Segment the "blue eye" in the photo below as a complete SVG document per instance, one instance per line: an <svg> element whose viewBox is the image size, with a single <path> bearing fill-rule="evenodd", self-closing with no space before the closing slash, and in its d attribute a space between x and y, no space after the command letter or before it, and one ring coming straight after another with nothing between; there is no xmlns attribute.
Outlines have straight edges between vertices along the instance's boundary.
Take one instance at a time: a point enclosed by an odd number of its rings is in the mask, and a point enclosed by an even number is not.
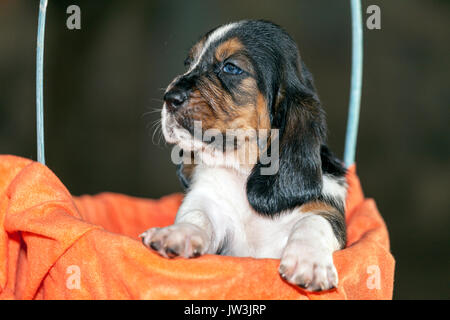
<svg viewBox="0 0 450 320"><path fill-rule="evenodd" d="M238 67L235 65L231 63L226 63L223 67L223 71L226 73L234 75L239 75L243 73L243 70Z"/></svg>

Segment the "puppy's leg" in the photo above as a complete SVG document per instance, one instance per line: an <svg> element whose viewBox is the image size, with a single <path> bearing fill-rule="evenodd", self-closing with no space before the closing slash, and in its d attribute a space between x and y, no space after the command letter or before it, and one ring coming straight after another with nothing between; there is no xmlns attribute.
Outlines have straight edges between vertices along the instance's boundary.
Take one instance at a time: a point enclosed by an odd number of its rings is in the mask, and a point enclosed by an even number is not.
<svg viewBox="0 0 450 320"><path fill-rule="evenodd" d="M163 256L171 258L179 256L187 258L195 257L206 253L215 254L224 243L226 235L231 228L230 222L222 213L223 206L217 205L215 200L204 196L202 190L193 190L188 193L179 210L174 224L164 228L152 228L140 235L144 244L156 251Z"/></svg>
<svg viewBox="0 0 450 320"><path fill-rule="evenodd" d="M289 282L310 291L317 291L326 290L337 287L338 281L338 277L336 269L333 263L333 252L342 248L345 244L345 223L343 214L334 209L330 209L326 211L315 211L300 213L302 216L293 227L282 255L279 270L281 276Z"/></svg>
<svg viewBox="0 0 450 320"><path fill-rule="evenodd" d="M170 258L178 256L186 258L196 257L203 254L208 253L212 243L213 233L212 224L208 216L200 210L194 210L182 214L178 214L174 225L162 228L153 228L148 230L141 235L142 241L145 245L156 251L162 256Z"/></svg>

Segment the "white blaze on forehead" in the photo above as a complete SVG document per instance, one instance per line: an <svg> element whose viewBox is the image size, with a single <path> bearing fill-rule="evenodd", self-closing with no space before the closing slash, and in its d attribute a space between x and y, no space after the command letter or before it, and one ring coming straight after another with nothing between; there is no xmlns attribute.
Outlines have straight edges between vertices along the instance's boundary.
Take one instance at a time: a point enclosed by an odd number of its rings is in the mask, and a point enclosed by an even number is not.
<svg viewBox="0 0 450 320"><path fill-rule="evenodd" d="M209 35L203 47L201 52L194 63L192 64L190 68L186 74L190 72L195 69L202 59L205 53L211 45L212 44L216 41L224 37L228 32L237 27L240 23L241 22L235 22L233 23L227 24L222 26L218 28Z"/></svg>

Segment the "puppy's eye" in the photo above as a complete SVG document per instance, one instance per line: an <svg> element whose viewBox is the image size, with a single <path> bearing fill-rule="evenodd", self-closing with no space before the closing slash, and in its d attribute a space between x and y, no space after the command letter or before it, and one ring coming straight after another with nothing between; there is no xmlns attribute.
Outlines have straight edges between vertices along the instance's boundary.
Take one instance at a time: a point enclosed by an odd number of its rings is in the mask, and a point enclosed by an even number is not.
<svg viewBox="0 0 450 320"><path fill-rule="evenodd" d="M191 64L191 60L189 57L185 59L184 62L184 66L187 67Z"/></svg>
<svg viewBox="0 0 450 320"><path fill-rule="evenodd" d="M239 75L243 73L243 70L238 67L235 65L231 63L226 63L223 67L222 69L224 73L235 75Z"/></svg>

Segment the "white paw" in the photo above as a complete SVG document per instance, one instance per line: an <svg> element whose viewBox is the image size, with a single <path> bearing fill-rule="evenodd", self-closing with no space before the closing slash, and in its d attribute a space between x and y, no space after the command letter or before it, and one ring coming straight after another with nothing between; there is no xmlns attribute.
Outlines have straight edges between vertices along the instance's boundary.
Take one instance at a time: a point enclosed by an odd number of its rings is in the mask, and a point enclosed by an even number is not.
<svg viewBox="0 0 450 320"><path fill-rule="evenodd" d="M152 228L144 232L140 236L144 245L158 252L162 256L169 258L173 258L178 256L186 258L196 257L205 253L207 249L208 238L206 232L193 224L181 223L162 228Z"/></svg>
<svg viewBox="0 0 450 320"><path fill-rule="evenodd" d="M338 277L336 269L333 263L332 251L304 244L297 241L289 242L284 251L281 260L279 271L281 277L290 283L309 291L321 291L336 288L338 284Z"/></svg>

